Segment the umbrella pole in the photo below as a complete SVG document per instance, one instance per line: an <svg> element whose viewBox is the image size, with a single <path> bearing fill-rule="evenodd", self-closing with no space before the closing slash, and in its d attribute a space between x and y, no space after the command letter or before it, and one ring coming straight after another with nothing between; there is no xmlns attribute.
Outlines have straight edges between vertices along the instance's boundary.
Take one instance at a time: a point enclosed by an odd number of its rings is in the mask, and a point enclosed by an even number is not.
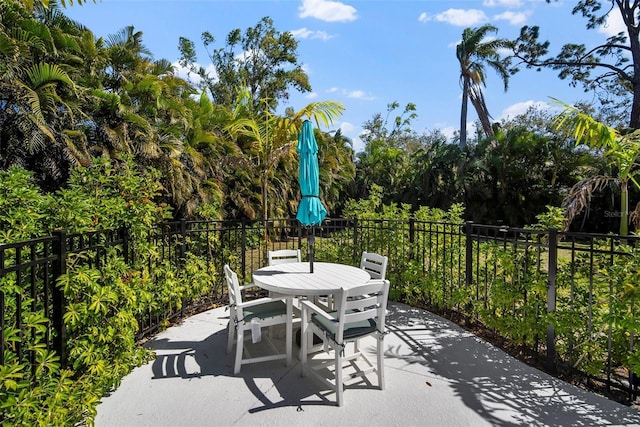
<svg viewBox="0 0 640 427"><path fill-rule="evenodd" d="M313 273L314 254L315 238L315 226L311 226L311 232L308 236L309 251L310 269L310 273Z"/></svg>

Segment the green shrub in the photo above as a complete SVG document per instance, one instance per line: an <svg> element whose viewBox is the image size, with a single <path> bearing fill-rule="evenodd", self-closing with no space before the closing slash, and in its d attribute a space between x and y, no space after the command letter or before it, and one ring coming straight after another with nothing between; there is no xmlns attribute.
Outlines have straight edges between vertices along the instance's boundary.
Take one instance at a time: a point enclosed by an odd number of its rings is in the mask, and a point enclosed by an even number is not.
<svg viewBox="0 0 640 427"><path fill-rule="evenodd" d="M29 284L17 283L16 273L10 273L0 279L0 290L5 297L4 313L9 320L4 324L5 363L0 368L0 424L5 425L73 425L79 423L92 424L100 396L118 386L121 380L132 368L148 361L154 355L135 342L139 327L137 319L152 309L164 315L180 309L186 301L198 298L215 290L215 270L202 258L189 255L182 266L173 266L161 259L160 252L149 239L156 224L167 218L170 212L167 206L155 204L154 199L159 195L158 174L155 170L139 171L129 157L116 162L97 158L91 167L75 169L67 187L53 195L43 195L32 183L30 173L18 168L0 172L0 242L13 242L44 235L60 227L71 233L126 227L131 231L130 242L140 256L126 264L120 248L104 248L105 256L97 257L93 251L68 255L67 272L59 278L57 284L64 292L67 311L63 316L68 336L66 344L66 366L62 366L56 354L46 350L46 334L49 324L40 301L33 306L27 297ZM21 312L22 331L17 329L17 312ZM17 346L24 350L18 359ZM151 274L148 270L150 265L157 266ZM21 311L16 307L16 300L21 302Z"/></svg>

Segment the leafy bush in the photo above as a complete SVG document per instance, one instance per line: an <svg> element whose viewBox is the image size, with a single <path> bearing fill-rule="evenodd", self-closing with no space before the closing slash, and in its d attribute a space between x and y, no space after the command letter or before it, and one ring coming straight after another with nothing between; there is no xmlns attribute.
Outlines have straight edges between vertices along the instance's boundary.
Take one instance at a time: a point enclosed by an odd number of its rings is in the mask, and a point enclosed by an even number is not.
<svg viewBox="0 0 640 427"><path fill-rule="evenodd" d="M33 182L31 173L14 165L10 170L0 171L0 213L0 243L11 243L40 236L46 233L45 222L45 212L52 203L51 197L42 194Z"/></svg>
<svg viewBox="0 0 640 427"><path fill-rule="evenodd" d="M18 283L16 273L9 273L0 279L0 290L5 296L4 316L8 319L3 330L5 341L4 363L0 368L0 422L4 425L73 425L81 422L92 424L96 405L103 394L118 386L123 376L154 355L135 343L139 319L151 309L164 315L180 309L186 301L198 298L214 289L215 270L202 258L190 254L181 266L170 264L152 242L155 224L167 218L170 212L165 205L158 205L153 201L159 193L158 174L155 170L138 171L130 158L115 162L97 158L91 167L75 169L67 187L52 195L42 194L32 183L31 174L18 168L0 172L0 207L4 214L0 220L0 241L13 242L44 235L59 227L71 234L126 226L131 233L130 243L141 256L126 263L121 248L104 248L103 255L88 251L67 255L67 272L58 279L67 303L64 320L68 335L66 364L62 365L56 354L46 349L49 322L40 302L34 304L26 297L28 284ZM149 265L154 265L153 275L149 271ZM21 313L20 324L16 316Z"/></svg>
<svg viewBox="0 0 640 427"><path fill-rule="evenodd" d="M560 353L573 355L568 362L573 366L595 376L605 372L610 359L613 366L629 366L635 375L640 375L640 352L634 345L640 332L640 317L638 309L640 295L637 283L640 275L640 256L632 247L623 244L615 247L616 255L606 252L612 246L610 241L602 239L594 244L595 252L578 254L573 262L569 260L562 263L558 270L558 303L553 318L557 333L557 345Z"/></svg>

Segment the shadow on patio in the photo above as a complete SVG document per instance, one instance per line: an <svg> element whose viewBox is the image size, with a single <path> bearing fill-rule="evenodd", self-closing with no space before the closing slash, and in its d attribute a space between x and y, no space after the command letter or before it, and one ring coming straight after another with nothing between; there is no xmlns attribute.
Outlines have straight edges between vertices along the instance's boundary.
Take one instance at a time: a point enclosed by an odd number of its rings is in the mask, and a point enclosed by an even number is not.
<svg viewBox="0 0 640 427"><path fill-rule="evenodd" d="M547 425L551 426L640 425L640 412L568 384L526 365L450 322L428 312L397 303L390 303L388 325L391 332L385 339L386 390L380 391L364 380L345 390L345 407L334 407L335 396L310 378L300 376L300 368L296 358L289 368L279 361L243 366L240 376L232 375L232 354L226 354L228 312L222 307L193 316L157 335L148 345L156 351L156 360L136 369L124 379L120 387L98 405L97 426L227 426L283 425L293 423L297 425L406 426ZM363 342L364 347L374 353L374 343Z"/></svg>

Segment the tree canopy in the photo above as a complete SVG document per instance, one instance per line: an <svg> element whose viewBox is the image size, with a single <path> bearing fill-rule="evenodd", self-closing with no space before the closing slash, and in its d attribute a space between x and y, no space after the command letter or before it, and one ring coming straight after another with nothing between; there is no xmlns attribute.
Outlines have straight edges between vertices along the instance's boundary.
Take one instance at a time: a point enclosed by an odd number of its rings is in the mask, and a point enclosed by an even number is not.
<svg viewBox="0 0 640 427"><path fill-rule="evenodd" d="M236 103L239 88L247 88L254 111L275 110L279 102L287 100L291 89L295 89L303 93L311 90L308 77L297 59L297 41L290 32L280 32L275 29L272 20L268 17L263 17L256 25L245 30L235 29L228 34L225 41L225 46L208 51L215 43L215 37L208 32L202 33L202 39L212 64L215 68L215 75L211 75L204 69L195 65L197 60L194 43L186 38L180 38L181 65L186 66L201 77L203 86L210 90L214 102L230 107Z"/></svg>
<svg viewBox="0 0 640 427"><path fill-rule="evenodd" d="M634 129L640 128L640 72L640 38L639 2L622 0L589 1L580 0L573 8L572 13L582 15L586 20L586 29L595 30L606 24L617 16L621 17L625 30L607 38L600 43L589 45L577 42L565 44L555 55L550 53L550 41L540 41L541 29L537 26L525 26L521 28L519 37L508 44L513 51L511 59L514 73L522 66L538 70L546 68L558 71L558 76L562 79L569 79L572 85L582 85L585 91L593 91L597 96L602 107L615 111L614 116L622 113L627 117L625 125Z"/></svg>

